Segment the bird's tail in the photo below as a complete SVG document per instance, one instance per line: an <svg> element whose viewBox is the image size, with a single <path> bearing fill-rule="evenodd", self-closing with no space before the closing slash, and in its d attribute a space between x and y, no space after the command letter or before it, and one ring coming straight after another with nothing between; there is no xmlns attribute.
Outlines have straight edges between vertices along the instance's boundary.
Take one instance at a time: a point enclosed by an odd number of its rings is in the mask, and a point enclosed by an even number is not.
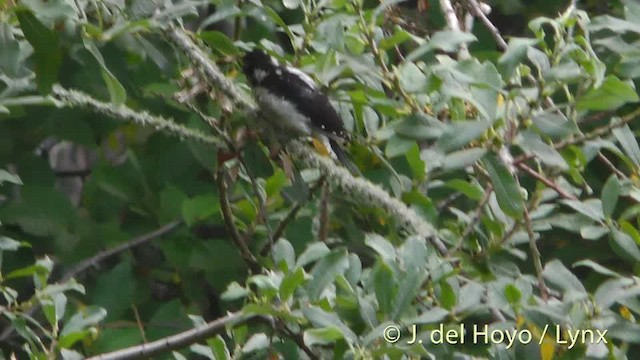
<svg viewBox="0 0 640 360"><path fill-rule="evenodd" d="M330 142L331 149L336 156L339 162L353 174L356 175L361 175L360 171L350 158L345 149L341 146L333 139L329 139L329 144Z"/></svg>

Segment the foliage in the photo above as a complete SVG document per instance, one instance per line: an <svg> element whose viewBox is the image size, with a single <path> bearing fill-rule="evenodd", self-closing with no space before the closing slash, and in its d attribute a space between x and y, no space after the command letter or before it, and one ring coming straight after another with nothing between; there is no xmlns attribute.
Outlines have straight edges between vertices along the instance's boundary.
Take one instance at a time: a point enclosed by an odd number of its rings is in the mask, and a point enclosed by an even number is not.
<svg viewBox="0 0 640 360"><path fill-rule="evenodd" d="M135 346L147 342L160 358L359 358L529 358L552 359L597 358L623 359L640 350L639 300L640 244L640 147L637 141L640 8L633 0L613 4L610 14L564 6L559 15L532 17L527 30L504 40L475 0L398 2L267 0L263 1L197 1L0 1L0 276L2 357L78 359L124 349L110 358L142 355ZM363 175L355 177L298 141L279 157L254 107L240 64L243 52L257 46L311 74L330 96L355 140L348 150ZM195 327L202 332L185 332L183 343L171 336ZM575 340L577 334L595 334L595 341ZM492 338L476 336L485 324Z"/></svg>

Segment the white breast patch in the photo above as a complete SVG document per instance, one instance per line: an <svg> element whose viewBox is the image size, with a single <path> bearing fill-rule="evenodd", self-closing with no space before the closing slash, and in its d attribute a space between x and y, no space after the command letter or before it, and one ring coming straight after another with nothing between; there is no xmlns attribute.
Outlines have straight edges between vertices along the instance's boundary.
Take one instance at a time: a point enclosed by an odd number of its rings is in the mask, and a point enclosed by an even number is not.
<svg viewBox="0 0 640 360"><path fill-rule="evenodd" d="M264 70L259 68L256 68L253 73L254 78L257 83L259 83L263 81L267 76L268 75L267 71Z"/></svg>
<svg viewBox="0 0 640 360"><path fill-rule="evenodd" d="M261 109L265 114L273 126L286 130L294 132L298 136L309 136L312 132L310 126L311 122L309 118L303 115L296 109L294 105L280 97L274 95L262 87L255 87L254 90L255 97L259 104Z"/></svg>

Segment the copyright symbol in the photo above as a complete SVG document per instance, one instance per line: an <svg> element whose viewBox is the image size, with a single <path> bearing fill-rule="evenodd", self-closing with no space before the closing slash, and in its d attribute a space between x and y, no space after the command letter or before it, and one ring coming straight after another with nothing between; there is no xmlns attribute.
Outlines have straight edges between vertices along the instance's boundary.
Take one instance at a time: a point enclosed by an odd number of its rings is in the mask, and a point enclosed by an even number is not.
<svg viewBox="0 0 640 360"><path fill-rule="evenodd" d="M398 327L394 325L390 325L386 327L385 326L383 333L383 337L385 341L392 344L396 342L400 339L400 335L401 335L399 327Z"/></svg>

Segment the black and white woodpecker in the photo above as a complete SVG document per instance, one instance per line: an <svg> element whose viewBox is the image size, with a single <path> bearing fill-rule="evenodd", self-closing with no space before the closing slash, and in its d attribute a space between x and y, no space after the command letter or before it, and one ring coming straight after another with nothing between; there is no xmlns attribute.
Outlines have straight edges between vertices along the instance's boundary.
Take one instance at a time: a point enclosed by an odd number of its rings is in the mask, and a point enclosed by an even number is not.
<svg viewBox="0 0 640 360"><path fill-rule="evenodd" d="M345 130L342 120L328 98L317 86L314 80L307 74L296 68L279 64L275 59L257 48L246 54L243 59L243 70L253 91L254 96L259 107L266 119L275 130L281 131L286 138L290 138L310 136L320 139L343 165L353 172L357 170L342 146L350 140L350 134Z"/></svg>

